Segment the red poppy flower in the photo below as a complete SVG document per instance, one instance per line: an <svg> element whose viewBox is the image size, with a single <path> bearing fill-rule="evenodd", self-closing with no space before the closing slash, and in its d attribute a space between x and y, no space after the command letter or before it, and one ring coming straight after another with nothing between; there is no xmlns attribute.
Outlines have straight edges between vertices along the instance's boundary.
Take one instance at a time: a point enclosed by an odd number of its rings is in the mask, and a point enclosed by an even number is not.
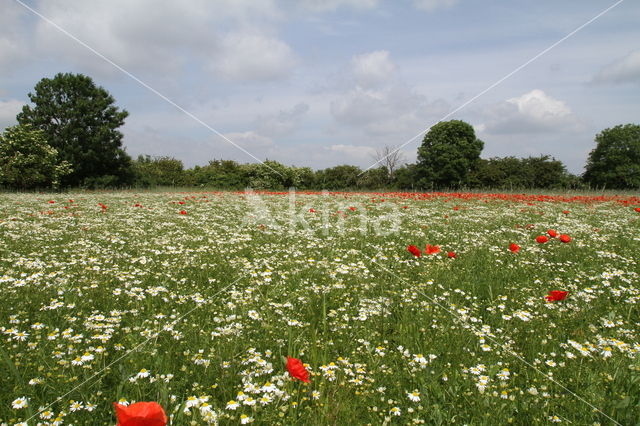
<svg viewBox="0 0 640 426"><path fill-rule="evenodd" d="M415 256L417 257L421 257L421 252L419 248L414 245L409 245L407 248L407 250Z"/></svg>
<svg viewBox="0 0 640 426"><path fill-rule="evenodd" d="M178 204L183 205L185 204L185 201L179 201Z"/></svg>
<svg viewBox="0 0 640 426"><path fill-rule="evenodd" d="M536 242L541 243L539 244L543 244L547 242L548 242L548 238L546 236L542 235L541 235L537 237L536 238Z"/></svg>
<svg viewBox="0 0 640 426"><path fill-rule="evenodd" d="M356 211L356 207L349 207L349 210L354 211Z"/></svg>
<svg viewBox="0 0 640 426"><path fill-rule="evenodd" d="M566 215L567 215L571 212L568 210L563 210L562 213Z"/></svg>
<svg viewBox="0 0 640 426"><path fill-rule="evenodd" d="M313 208L310 208L309 211L310 213L314 213L317 211Z"/></svg>
<svg viewBox="0 0 640 426"><path fill-rule="evenodd" d="M519 249L520 251L520 246L514 243L511 243L508 249L514 253L518 253Z"/></svg>
<svg viewBox="0 0 640 426"><path fill-rule="evenodd" d="M635 211L640 213L640 207L637 207L634 209Z"/></svg>
<svg viewBox="0 0 640 426"><path fill-rule="evenodd" d="M548 295L544 298L549 302L561 301L565 299L566 299L567 295L568 295L568 291L553 290L548 293Z"/></svg>
<svg viewBox="0 0 640 426"><path fill-rule="evenodd" d="M559 240L563 243L569 243L571 241L571 237L569 235L563 234L561 236L560 234Z"/></svg>
<svg viewBox="0 0 640 426"><path fill-rule="evenodd" d="M547 232L548 235L553 238L557 237L558 234L557 233L554 229L549 229Z"/></svg>
<svg viewBox="0 0 640 426"><path fill-rule="evenodd" d="M49 200L48 202L49 204L53 204L56 202L53 200Z"/></svg>
<svg viewBox="0 0 640 426"><path fill-rule="evenodd" d="M306 383L310 383L309 377L309 373L305 368L301 360L296 358L287 357L287 362L286 367L288 371L291 376L302 381Z"/></svg>
<svg viewBox="0 0 640 426"><path fill-rule="evenodd" d="M139 402L127 406L117 403L113 403L116 412L117 422L117 426L165 426L167 423L167 417L162 407L157 402Z"/></svg>
<svg viewBox="0 0 640 426"><path fill-rule="evenodd" d="M432 254L436 254L440 252L440 247L438 246L433 246L429 244L426 245L425 253L430 255Z"/></svg>
<svg viewBox="0 0 640 426"><path fill-rule="evenodd" d="M183 210L181 210L180 213L182 215L187 215L187 211Z"/></svg>
<svg viewBox="0 0 640 426"><path fill-rule="evenodd" d="M456 258L456 253L452 251L449 251L447 254L448 258Z"/></svg>

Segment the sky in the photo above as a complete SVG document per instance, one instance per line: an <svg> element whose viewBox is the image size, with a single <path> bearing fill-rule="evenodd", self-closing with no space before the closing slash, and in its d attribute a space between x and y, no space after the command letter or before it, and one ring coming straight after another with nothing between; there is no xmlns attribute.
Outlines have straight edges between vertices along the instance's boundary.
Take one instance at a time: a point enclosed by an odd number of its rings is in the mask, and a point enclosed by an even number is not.
<svg viewBox="0 0 640 426"><path fill-rule="evenodd" d="M442 119L461 119L471 124L485 144L481 157L549 155L564 162L570 172L581 173L598 131L620 124L640 122L640 0L625 0L542 55L534 58L612 5L617 0L517 0L491 1L469 0L166 0L32 0L0 0L0 129L16 124L15 117L39 80L63 72L86 74L115 97L117 106L130 112L122 131L124 145L129 155L173 156L188 166L203 165L214 159L231 159L244 163L267 159L317 169L350 163L366 169L373 165L376 152L386 146L400 147L405 161L413 163L425 130Z"/></svg>

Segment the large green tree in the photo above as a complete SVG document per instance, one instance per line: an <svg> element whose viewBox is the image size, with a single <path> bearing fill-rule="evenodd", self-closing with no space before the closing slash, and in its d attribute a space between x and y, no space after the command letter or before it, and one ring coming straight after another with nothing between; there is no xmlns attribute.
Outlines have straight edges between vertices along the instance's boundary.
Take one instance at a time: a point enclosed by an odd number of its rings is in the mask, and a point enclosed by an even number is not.
<svg viewBox="0 0 640 426"><path fill-rule="evenodd" d="M456 187L467 183L469 174L476 165L484 145L482 141L477 139L473 127L469 124L460 120L452 120L435 124L425 136L421 145L418 149L417 175L420 180L419 185L423 187Z"/></svg>
<svg viewBox="0 0 640 426"><path fill-rule="evenodd" d="M128 112L120 109L114 105L115 100L104 88L95 85L91 78L82 74L60 73L51 79L44 78L36 84L33 93L28 94L33 105L26 105L17 117L19 124L28 124L43 131L49 144L58 151L62 159L68 161L74 169L72 173L64 177L62 183L66 186L112 186L129 184L133 177L131 160L122 147L122 134L118 129L123 125Z"/></svg>
<svg viewBox="0 0 640 426"><path fill-rule="evenodd" d="M608 128L599 133L595 138L596 146L590 153L583 178L589 185L611 188L640 188L640 125L634 124L626 124Z"/></svg>
<svg viewBox="0 0 640 426"><path fill-rule="evenodd" d="M42 131L34 129L28 125L20 125L6 128L4 134L0 134L0 185L20 190L42 188L57 187L61 178L72 171L68 162L59 160L57 150L49 145Z"/></svg>

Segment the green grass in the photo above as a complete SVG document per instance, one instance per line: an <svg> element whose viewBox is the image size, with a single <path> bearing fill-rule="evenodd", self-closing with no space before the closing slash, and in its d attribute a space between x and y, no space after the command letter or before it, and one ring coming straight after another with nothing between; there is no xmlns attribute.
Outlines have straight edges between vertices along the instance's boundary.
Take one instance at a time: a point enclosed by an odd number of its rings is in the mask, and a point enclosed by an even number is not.
<svg viewBox="0 0 640 426"><path fill-rule="evenodd" d="M112 401L158 401L175 424L239 424L243 414L256 424L311 425L375 424L546 424L554 420L575 424L635 424L640 416L640 285L640 213L633 211L639 200L571 202L443 196L424 200L391 195L347 193L328 196L296 194L298 222L289 226L289 195L260 195L267 212L256 211L250 197L237 193L120 192L63 194L0 194L0 339L0 423L48 423L60 416L64 424L115 424ZM305 384L288 376L283 358L298 357L309 366L311 384ZM415 258L405 249L412 243L423 249L427 243L442 246L439 254ZM552 228L573 238L568 245L554 239L538 245L534 238ZM548 304L543 297L551 290L569 290L567 300ZM380 218L393 213L398 229L376 225ZM12 409L14 400L28 397L28 407ZM517 255L507 250L510 242L522 246ZM240 405L234 410L227 408L232 399ZM72 412L72 401L84 407ZM447 258L447 251L455 251L456 259ZM419 400L408 397L415 390Z"/></svg>

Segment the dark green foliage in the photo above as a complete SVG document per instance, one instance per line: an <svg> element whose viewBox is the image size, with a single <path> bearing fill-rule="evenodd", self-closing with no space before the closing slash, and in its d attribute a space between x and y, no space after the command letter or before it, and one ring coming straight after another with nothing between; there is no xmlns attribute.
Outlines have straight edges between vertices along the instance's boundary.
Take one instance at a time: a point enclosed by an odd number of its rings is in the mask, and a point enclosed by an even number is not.
<svg viewBox="0 0 640 426"><path fill-rule="evenodd" d="M344 189L356 189L359 177L359 176L362 171L359 167L348 165L342 165L322 170L316 171L316 188L321 189L341 190Z"/></svg>
<svg viewBox="0 0 640 426"><path fill-rule="evenodd" d="M625 124L606 129L597 135L595 139L597 145L590 153L585 172L583 176L584 181L593 186L623 189L640 188L640 125L632 124Z"/></svg>
<svg viewBox="0 0 640 426"><path fill-rule="evenodd" d="M188 171L186 180L191 182L196 185L203 186L208 186L223 189L243 189L249 185L249 177L246 165L241 165L234 161L230 160L211 160L208 165L202 167L196 166Z"/></svg>
<svg viewBox="0 0 640 426"><path fill-rule="evenodd" d="M418 182L418 166L414 164L408 164L398 169L395 173L394 179L392 183L394 188L401 189L410 190L414 190L418 189L417 180Z"/></svg>
<svg viewBox="0 0 640 426"><path fill-rule="evenodd" d="M379 167L377 168L369 169L360 175L357 182L358 187L362 189L381 189L388 188L390 185L389 170L385 167Z"/></svg>
<svg viewBox="0 0 640 426"><path fill-rule="evenodd" d="M114 104L114 98L104 89L95 85L91 78L81 74L59 73L52 79L44 78L36 85L33 93L28 94L33 105L26 105L17 117L19 124L28 124L43 131L49 145L56 149L62 159L70 163L73 171L62 179L63 186L81 186L94 187L119 186L130 184L133 179L131 160L122 147L122 133L118 131L128 114L126 110L119 110Z"/></svg>
<svg viewBox="0 0 640 426"><path fill-rule="evenodd" d="M238 190L250 187L254 189L284 190L292 187L306 189L313 187L315 176L313 171L309 168L289 167L275 161L268 160L263 163L253 164L242 164L229 160L214 160L204 167L197 166L184 172L182 180L184 185L193 185L206 186L221 189L234 189Z"/></svg>
<svg viewBox="0 0 640 426"><path fill-rule="evenodd" d="M249 180L249 187L256 189L263 189L282 190L299 186L299 182L297 168L293 167L288 167L276 161L266 160L264 163L252 164L246 166L248 170Z"/></svg>
<svg viewBox="0 0 640 426"><path fill-rule="evenodd" d="M153 158L148 155L144 156L140 155L133 163L135 177L135 182L137 186L147 187L154 186L171 186L184 185L186 176L184 172L184 167L182 161L176 159L171 157L161 157Z"/></svg>
<svg viewBox="0 0 640 426"><path fill-rule="evenodd" d="M562 162L546 155L537 157L519 158L511 157L480 159L470 175L469 180L470 185L478 187L510 189L515 188L544 188L549 189L573 186L577 183L568 172Z"/></svg>
<svg viewBox="0 0 640 426"><path fill-rule="evenodd" d="M437 188L452 187L457 187L468 184L468 176L476 165L484 145L482 141L476 138L473 127L464 121L452 120L435 124L425 136L421 145L418 149L418 174L420 186Z"/></svg>

